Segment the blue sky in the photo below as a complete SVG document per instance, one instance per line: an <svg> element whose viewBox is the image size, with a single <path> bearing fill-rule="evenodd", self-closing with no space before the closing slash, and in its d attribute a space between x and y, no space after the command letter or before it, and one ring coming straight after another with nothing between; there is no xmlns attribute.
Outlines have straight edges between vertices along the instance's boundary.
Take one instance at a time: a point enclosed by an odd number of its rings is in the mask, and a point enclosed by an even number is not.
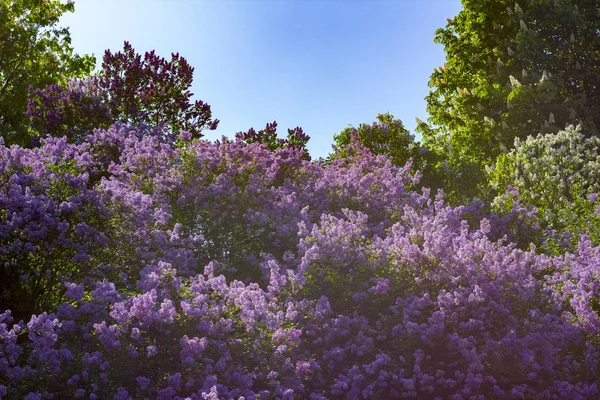
<svg viewBox="0 0 600 400"><path fill-rule="evenodd" d="M126 39L141 54L150 49L169 59L172 52L179 52L195 69L192 91L196 97L211 105L214 117L221 120L218 130L207 135L211 140L253 127L260 129L268 122L277 121L280 135L289 129L300 125L311 138L308 148L313 157L323 157L330 153L333 136L347 126L373 122L378 113L388 112L401 119L409 130L414 131L415 117L427 120L425 98L429 90L427 83L432 70L444 62L443 47L433 43L434 32L461 10L460 0L363 0L259 0L75 0L75 13L63 16L61 24L69 27L75 52L95 54L99 66L105 49L121 50Z"/></svg>

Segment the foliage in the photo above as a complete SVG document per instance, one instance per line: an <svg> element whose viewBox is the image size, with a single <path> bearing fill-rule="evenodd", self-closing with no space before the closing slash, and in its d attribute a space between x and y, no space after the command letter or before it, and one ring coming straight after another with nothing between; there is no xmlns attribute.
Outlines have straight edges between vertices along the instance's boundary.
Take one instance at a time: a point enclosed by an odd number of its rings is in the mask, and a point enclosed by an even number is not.
<svg viewBox="0 0 600 400"><path fill-rule="evenodd" d="M30 88L27 111L25 115L28 119L30 127L41 136L66 137L72 142L79 142L95 128L108 128L114 121L112 114L104 99L96 77L90 77L81 79L70 79L65 88L57 84L48 85L43 89Z"/></svg>
<svg viewBox="0 0 600 400"><path fill-rule="evenodd" d="M112 53L107 49L103 59L102 68L97 77L69 81L66 87L57 84L49 85L44 89L31 88L27 113L31 127L41 135L60 137L66 135L69 141L78 143L94 128L107 128L113 123L117 122L159 128L168 135L182 131L188 132L192 138L200 138L204 129L215 130L219 120L213 120L210 105L198 100L191 104L192 93L188 90L192 86L193 69L180 54L172 54L170 61L156 55L154 51L146 52L143 57L136 53L129 43L125 42L123 52Z"/></svg>
<svg viewBox="0 0 600 400"><path fill-rule="evenodd" d="M367 148L375 155L384 155L390 158L391 162L398 167L403 167L410 161L414 171L420 171L422 175L421 182L428 187L437 189L441 187L442 175L432 168L438 160L437 155L429 149L420 145L404 126L401 120L388 113L377 115L377 121L370 124L360 124L358 128L350 126L334 136L335 152L329 156L330 159L350 157L349 150L353 148L351 144L354 139Z"/></svg>
<svg viewBox="0 0 600 400"><path fill-rule="evenodd" d="M493 163L496 157L510 150L515 138L523 139L535 133L556 133L570 124L580 123L587 135L596 135L600 126L600 73L596 67L600 62L600 47L598 2L594 0L528 0L518 4L512 0L490 1L464 0L462 11L442 29L437 30L435 41L443 45L446 52L446 63L432 73L429 84L433 89L427 98L430 121L435 127L420 126L428 145L436 148L447 155L449 164L459 178L453 182L455 191L467 197L476 195L485 196L484 165Z"/></svg>
<svg viewBox="0 0 600 400"><path fill-rule="evenodd" d="M189 65L185 59L176 54L172 54L170 62L156 55L154 51L146 52L143 59L137 54L129 43L125 42L123 52L111 53L108 49L104 55L99 85L107 95L107 101L114 118L118 121L138 125L143 123L151 126L168 128L171 132L184 131L190 132L193 138L200 137L203 129L215 130L219 121L211 119L212 115L209 105L199 100L189 103L192 95L189 91L192 84L194 68Z"/></svg>
<svg viewBox="0 0 600 400"><path fill-rule="evenodd" d="M347 150L350 156L325 163L310 163L296 146L271 151L262 143L247 144L240 140L209 143L182 136L176 146L138 128L117 126L96 130L80 144L68 144L65 139L45 139L39 149L2 148L0 163L7 184L0 199L13 208L2 216L1 263L20 255L17 239L40 261L24 265L21 287L36 288L35 266L58 263L53 246L71 248L47 233L59 222L77 245L78 220L90 225L82 233L89 259L71 261L60 283L44 288L56 293L31 317L13 321L10 311L0 314L0 397L33 399L50 397L199 399L244 398L278 399L375 398L599 398L600 312L596 299L600 294L600 249L584 238L577 252L564 257L539 255L502 240L505 219L478 217L479 206L453 207L444 203L443 196L409 190L418 178L354 142ZM42 202L57 205L58 211L28 213L23 209ZM88 208L61 214L77 199Z"/></svg>
<svg viewBox="0 0 600 400"><path fill-rule="evenodd" d="M383 154L390 157L394 165L399 166L404 166L410 158L413 158L420 153L420 146L414 142L414 136L409 133L405 128L401 120L395 119L393 115L387 113L377 115L377 121L372 124L360 124L358 128L350 126L346 128L341 132L334 136L334 142L337 149L339 157L344 157L351 142L351 138L354 137L365 147L369 149L375 155Z"/></svg>
<svg viewBox="0 0 600 400"><path fill-rule="evenodd" d="M70 36L68 30L57 25L62 14L75 10L72 2L65 3L59 0L9 0L0 2L0 136L4 137L6 144L15 143L29 145L30 138L23 113L27 110L28 86L41 87L55 83L65 84L68 78L86 76L94 69L95 59L89 56L79 56L73 53Z"/></svg>
<svg viewBox="0 0 600 400"><path fill-rule="evenodd" d="M580 126L571 126L555 134L541 134L535 137L528 137L524 142L516 138L514 149L507 154L499 157L494 168L489 169L490 184L502 195L496 198L495 203L498 209L508 202L519 201L536 207L538 211L538 218L542 228L552 230L555 234L546 236L547 244L556 250L573 249L582 233L591 234L594 242L598 243L598 234L600 226L593 199L600 190L600 182L598 178L600 171L600 140L597 136L588 137L584 135ZM556 246L555 240L563 242Z"/></svg>

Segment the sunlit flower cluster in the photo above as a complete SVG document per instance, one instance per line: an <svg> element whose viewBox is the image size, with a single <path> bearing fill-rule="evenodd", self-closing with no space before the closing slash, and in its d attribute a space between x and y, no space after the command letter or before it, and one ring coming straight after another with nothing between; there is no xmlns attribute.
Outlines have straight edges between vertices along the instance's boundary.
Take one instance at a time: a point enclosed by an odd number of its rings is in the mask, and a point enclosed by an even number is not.
<svg viewBox="0 0 600 400"><path fill-rule="evenodd" d="M502 217L485 214L480 204L455 208L444 203L443 195L415 189L420 174L412 175L410 164L400 170L383 156L376 157L355 142L348 158L309 162L300 148L289 147L270 152L264 145L225 140L214 142L181 140L172 145L143 130L119 125L95 132L79 144L68 144L65 139L46 139L40 148L0 147L0 281L4 313L0 314L0 398L179 399L539 399L598 399L600 343L600 250L584 237L575 253L560 256L540 255L513 242L516 221L531 217L524 208Z"/></svg>

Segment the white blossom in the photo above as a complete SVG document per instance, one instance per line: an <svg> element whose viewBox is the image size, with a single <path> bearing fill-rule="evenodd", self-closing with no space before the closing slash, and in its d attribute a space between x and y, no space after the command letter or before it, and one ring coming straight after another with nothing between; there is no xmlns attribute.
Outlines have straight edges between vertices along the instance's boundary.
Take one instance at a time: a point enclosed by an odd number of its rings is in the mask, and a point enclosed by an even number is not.
<svg viewBox="0 0 600 400"><path fill-rule="evenodd" d="M487 170L491 185L501 191L509 185L517 188L523 202L533 205L543 212L541 216L549 224L554 215L559 215L569 208L573 201L579 198L585 198L591 193L600 193L600 182L597 178L600 174L600 138L595 136L587 137L582 132L581 127L570 125L564 130L555 133L530 136L525 140L516 139L512 150L506 154L505 159ZM499 207L501 199L499 195L492 204Z"/></svg>
<svg viewBox="0 0 600 400"><path fill-rule="evenodd" d="M511 85L514 87L520 87L521 85L521 84L514 76L510 75L509 77Z"/></svg>
<svg viewBox="0 0 600 400"><path fill-rule="evenodd" d="M520 27L522 31L527 32L528 30L528 29L524 21L522 20L520 20Z"/></svg>
<svg viewBox="0 0 600 400"><path fill-rule="evenodd" d="M516 14L522 14L523 12L518 3L515 3L514 9Z"/></svg>

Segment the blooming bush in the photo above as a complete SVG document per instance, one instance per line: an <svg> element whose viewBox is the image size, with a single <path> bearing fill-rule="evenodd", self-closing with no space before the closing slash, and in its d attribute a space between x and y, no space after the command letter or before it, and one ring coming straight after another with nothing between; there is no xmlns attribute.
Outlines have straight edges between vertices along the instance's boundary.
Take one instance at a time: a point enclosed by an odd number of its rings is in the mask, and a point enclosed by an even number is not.
<svg viewBox="0 0 600 400"><path fill-rule="evenodd" d="M250 128L247 132L237 132L235 136L237 140L241 140L248 144L255 143L260 143L265 145L267 149L273 151L288 147L295 147L303 149L305 152L304 158L310 161L310 156L306 147L310 137L304 133L303 129L299 127L292 129L288 129L287 137L285 139L277 137L277 122L275 121L272 123L267 123L265 129L260 130L257 132L254 128Z"/></svg>
<svg viewBox="0 0 600 400"><path fill-rule="evenodd" d="M28 108L25 115L28 119L29 127L43 135L58 137L66 136L70 142L81 142L93 128L108 128L113 121L111 111L105 104L99 85L98 79L94 77L79 79L71 79L66 88L56 84L48 85L44 90L37 88L29 87Z"/></svg>
<svg viewBox="0 0 600 400"><path fill-rule="evenodd" d="M213 119L210 105L199 100L192 102L192 94L189 90L192 84L194 68L190 66L186 59L177 54L172 54L170 61L157 55L154 51L146 52L143 57L126 41L122 52L105 51L101 68L97 76L70 79L66 85L50 84L43 88L29 87L25 117L34 145L39 141L39 137L67 137L68 142L81 143L93 128L107 128L117 122L138 125L147 125L155 128L168 139L176 132L186 131L189 136L196 138L202 137L204 129L213 130L217 128L219 120Z"/></svg>
<svg viewBox="0 0 600 400"><path fill-rule="evenodd" d="M273 151L257 143L192 141L183 133L175 145L138 128L116 126L95 132L79 144L68 144L65 139L46 139L39 149L1 148L0 260L10 284L4 308L19 308L18 291L38 294L39 300L27 309L0 313L0 398L179 399L369 399L417 398L421 399L598 398L600 318L600 250L584 237L576 252L563 256L540 255L513 242L515 221L528 217L523 209L502 218L484 213L481 206L453 207L444 203L443 195L413 190L420 174L411 174L410 164L401 169L354 143L349 158L310 163L301 149L293 146Z"/></svg>
<svg viewBox="0 0 600 400"><path fill-rule="evenodd" d="M546 251L557 253L576 250L578 240L582 234L590 235L594 243L598 244L598 230L600 223L596 194L600 192L600 181L598 177L600 170L600 138L593 136L589 137L582 132L581 127L572 125L556 134L532 136L523 141L516 139L514 149L507 154L499 157L494 168L489 171L490 183L500 194L494 201L495 209L499 212L512 209L515 205L524 204L536 207L537 219L542 229L547 231L545 236L539 238L539 243Z"/></svg>

